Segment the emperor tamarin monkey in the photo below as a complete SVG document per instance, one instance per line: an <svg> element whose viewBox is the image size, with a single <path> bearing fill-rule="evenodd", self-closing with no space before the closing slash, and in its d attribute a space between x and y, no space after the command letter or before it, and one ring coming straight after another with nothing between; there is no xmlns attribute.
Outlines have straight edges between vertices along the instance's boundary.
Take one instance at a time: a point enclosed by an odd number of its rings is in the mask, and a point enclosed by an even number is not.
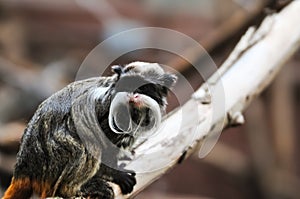
<svg viewBox="0 0 300 199"><path fill-rule="evenodd" d="M118 66L113 66L114 75L109 77L102 77L92 78L72 83L50 97L41 104L26 128L21 141L21 145L19 150L11 184L5 194L3 199L27 199L34 193L43 198L55 196L67 198L78 196L93 198L114 198L114 193L108 182L118 183L123 194L131 193L136 182L134 171L125 170L118 165L118 159L121 155L121 151L131 151L137 139L147 132L155 129L159 124L167 103L166 98L169 88L176 82L176 76L165 72L157 63L134 62L124 67Z"/></svg>

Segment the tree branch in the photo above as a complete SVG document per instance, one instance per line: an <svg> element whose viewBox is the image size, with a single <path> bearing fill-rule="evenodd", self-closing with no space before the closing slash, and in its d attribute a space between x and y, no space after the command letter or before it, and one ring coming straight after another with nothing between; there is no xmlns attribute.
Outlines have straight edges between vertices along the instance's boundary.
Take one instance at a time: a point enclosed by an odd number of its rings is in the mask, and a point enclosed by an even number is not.
<svg viewBox="0 0 300 199"><path fill-rule="evenodd" d="M217 127L231 126L243 123L244 119L241 113L256 96L269 85L278 72L300 46L300 28L299 24L300 10L300 1L294 1L279 13L266 18L260 27L256 30L252 27L247 32L228 59L220 68L193 96L185 105L169 114L162 124L162 128L158 132L155 137L150 138L137 149L134 159L126 166L137 171L137 184L133 192L129 195L123 196L118 189L115 185L116 198L129 198L136 195L146 187L195 151L205 144L205 138L215 133ZM226 114L220 114L213 109L221 103L225 103L223 108ZM223 91L225 98L222 98Z"/></svg>

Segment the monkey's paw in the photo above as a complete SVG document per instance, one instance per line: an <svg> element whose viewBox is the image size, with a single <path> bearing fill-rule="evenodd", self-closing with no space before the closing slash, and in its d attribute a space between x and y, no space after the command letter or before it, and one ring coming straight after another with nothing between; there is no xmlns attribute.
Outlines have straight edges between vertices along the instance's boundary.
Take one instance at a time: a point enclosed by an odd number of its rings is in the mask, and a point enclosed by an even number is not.
<svg viewBox="0 0 300 199"><path fill-rule="evenodd" d="M127 170L128 171L120 171L115 177L113 181L114 182L119 185L122 193L123 195L131 193L136 183L135 173L136 172Z"/></svg>
<svg viewBox="0 0 300 199"><path fill-rule="evenodd" d="M114 198L114 194L113 190L107 182L101 179L97 178L93 178L93 179L89 181L81 188L81 192L79 195L83 196L84 198L91 199L112 199Z"/></svg>

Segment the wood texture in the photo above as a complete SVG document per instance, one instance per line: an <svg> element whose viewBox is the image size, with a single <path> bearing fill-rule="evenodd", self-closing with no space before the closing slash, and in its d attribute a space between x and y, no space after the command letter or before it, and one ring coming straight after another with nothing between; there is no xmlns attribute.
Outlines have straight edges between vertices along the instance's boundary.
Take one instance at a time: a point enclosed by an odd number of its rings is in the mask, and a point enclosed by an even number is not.
<svg viewBox="0 0 300 199"><path fill-rule="evenodd" d="M181 154L185 154L185 158L201 146L205 144L204 138L208 137L215 132L217 127L222 127L239 124L243 122L243 118L241 114L253 99L259 95L263 89L267 87L285 63L286 63L299 47L300 43L300 26L298 26L298 21L300 10L300 1L294 1L279 13L266 18L258 30L250 29L247 34L238 46L242 46L243 49L236 48L229 58L231 64L220 67L221 76L215 75L202 87L195 93L193 98L180 108L169 114L162 125L164 128L137 149L135 158L129 163L128 168L137 170L137 184L134 190L130 195L122 196L116 187L117 198L129 198L135 195L176 165L179 159L184 159ZM212 109L224 102L224 115L222 111L214 113ZM159 156L150 156L146 155L155 151L160 151ZM201 103L204 97L208 98L205 104ZM289 38L286 35L286 29L290 32ZM223 67L227 67L225 71Z"/></svg>

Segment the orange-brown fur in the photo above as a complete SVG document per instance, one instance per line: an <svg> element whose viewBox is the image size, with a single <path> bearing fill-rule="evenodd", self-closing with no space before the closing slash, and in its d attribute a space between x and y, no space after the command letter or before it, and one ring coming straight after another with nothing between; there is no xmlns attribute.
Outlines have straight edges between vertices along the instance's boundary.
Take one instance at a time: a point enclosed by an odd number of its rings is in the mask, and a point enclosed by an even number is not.
<svg viewBox="0 0 300 199"><path fill-rule="evenodd" d="M45 182L41 183L37 181L33 181L32 186L32 187L34 191L34 192L39 194L40 198L44 198L52 196L50 184L49 186L49 183Z"/></svg>
<svg viewBox="0 0 300 199"><path fill-rule="evenodd" d="M32 186L29 178L15 179L13 178L11 183L9 187L5 193L5 194L2 199L21 199L30 197L30 196L32 193Z"/></svg>
<svg viewBox="0 0 300 199"><path fill-rule="evenodd" d="M11 183L9 187L5 193L2 199L25 199L30 198L30 197L34 191L36 193L41 197L39 198L45 198L51 196L50 190L52 189L48 183L41 183L36 181L32 181L28 178L15 179L13 178Z"/></svg>

